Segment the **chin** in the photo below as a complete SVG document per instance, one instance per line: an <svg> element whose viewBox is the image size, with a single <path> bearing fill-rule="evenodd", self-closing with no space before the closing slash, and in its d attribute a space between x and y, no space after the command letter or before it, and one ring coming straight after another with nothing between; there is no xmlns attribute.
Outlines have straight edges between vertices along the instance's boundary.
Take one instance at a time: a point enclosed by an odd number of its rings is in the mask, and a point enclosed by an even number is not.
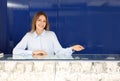
<svg viewBox="0 0 120 81"><path fill-rule="evenodd" d="M40 27L39 30L43 30L45 28Z"/></svg>

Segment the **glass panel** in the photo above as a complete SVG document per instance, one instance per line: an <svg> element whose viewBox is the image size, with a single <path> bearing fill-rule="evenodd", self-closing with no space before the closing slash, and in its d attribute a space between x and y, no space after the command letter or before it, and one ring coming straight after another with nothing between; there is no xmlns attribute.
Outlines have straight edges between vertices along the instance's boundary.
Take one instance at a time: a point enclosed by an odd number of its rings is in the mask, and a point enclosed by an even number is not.
<svg viewBox="0 0 120 81"><path fill-rule="evenodd" d="M72 56L62 56L62 55L58 57L59 56L54 55L53 57L53 55L49 55L45 57L40 56L42 57L36 59L34 58L30 55L25 55L21 54L15 55L13 58L12 54L0 54L0 60L120 60L120 54L72 54Z"/></svg>

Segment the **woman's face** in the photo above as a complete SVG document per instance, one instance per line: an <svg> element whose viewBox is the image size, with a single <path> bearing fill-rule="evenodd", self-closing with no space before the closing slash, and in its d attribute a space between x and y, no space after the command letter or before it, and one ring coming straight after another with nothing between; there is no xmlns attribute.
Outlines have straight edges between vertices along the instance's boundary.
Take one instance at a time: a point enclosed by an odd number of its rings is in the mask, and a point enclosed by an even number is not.
<svg viewBox="0 0 120 81"><path fill-rule="evenodd" d="M43 30L45 28L46 24L46 19L44 15L40 15L36 22L36 30Z"/></svg>

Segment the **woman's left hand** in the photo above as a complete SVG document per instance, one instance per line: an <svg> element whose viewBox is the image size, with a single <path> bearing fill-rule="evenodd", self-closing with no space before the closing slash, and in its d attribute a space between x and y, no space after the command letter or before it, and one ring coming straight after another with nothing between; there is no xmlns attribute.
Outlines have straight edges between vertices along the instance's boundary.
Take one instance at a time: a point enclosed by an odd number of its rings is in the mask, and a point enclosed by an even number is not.
<svg viewBox="0 0 120 81"><path fill-rule="evenodd" d="M32 56L37 59L45 58L48 54L46 52L42 50L37 50L33 52Z"/></svg>
<svg viewBox="0 0 120 81"><path fill-rule="evenodd" d="M82 47L84 46L79 45L75 45L71 47L73 51L74 50L76 51L80 51L86 48Z"/></svg>

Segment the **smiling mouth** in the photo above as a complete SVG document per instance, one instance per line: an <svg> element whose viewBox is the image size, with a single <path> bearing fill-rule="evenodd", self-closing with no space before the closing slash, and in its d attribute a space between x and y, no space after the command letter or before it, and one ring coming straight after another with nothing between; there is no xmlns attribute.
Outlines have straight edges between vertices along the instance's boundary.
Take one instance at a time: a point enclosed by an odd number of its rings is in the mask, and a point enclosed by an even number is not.
<svg viewBox="0 0 120 81"><path fill-rule="evenodd" d="M41 25L40 25L37 26L43 28L45 27Z"/></svg>
<svg viewBox="0 0 120 81"><path fill-rule="evenodd" d="M44 26L38 26L38 28L44 28Z"/></svg>

